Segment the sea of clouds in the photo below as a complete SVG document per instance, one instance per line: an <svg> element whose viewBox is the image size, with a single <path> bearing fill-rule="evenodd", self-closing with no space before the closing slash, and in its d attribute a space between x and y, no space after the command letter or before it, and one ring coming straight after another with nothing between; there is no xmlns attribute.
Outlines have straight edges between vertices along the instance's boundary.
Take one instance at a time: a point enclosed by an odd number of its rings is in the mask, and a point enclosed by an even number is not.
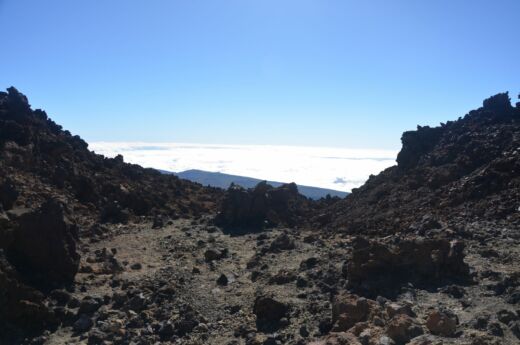
<svg viewBox="0 0 520 345"><path fill-rule="evenodd" d="M367 180L370 174L376 174L388 167L394 165L397 151L387 150L332 148L322 147L271 146L265 145L228 145L169 143L110 142L90 142L89 147L97 153L109 157L113 157L119 154L123 155L125 161L147 167L176 172L194 169L238 175L280 182L294 182L298 184L347 191L360 186Z"/></svg>

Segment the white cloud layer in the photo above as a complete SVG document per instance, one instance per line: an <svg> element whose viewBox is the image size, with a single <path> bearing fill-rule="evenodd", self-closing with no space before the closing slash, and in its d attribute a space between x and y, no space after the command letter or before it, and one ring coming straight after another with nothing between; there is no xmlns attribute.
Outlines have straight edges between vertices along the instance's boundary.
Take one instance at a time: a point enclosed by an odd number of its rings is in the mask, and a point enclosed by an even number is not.
<svg viewBox="0 0 520 345"><path fill-rule="evenodd" d="M248 145L220 145L168 143L114 142L92 142L88 146L97 153L110 157L120 154L124 156L125 161L147 167L177 172L194 169L245 176L268 180L283 182L296 182L297 184L348 191L363 184L368 178L370 174L376 174L388 167L394 165L397 152L388 150L354 149L315 147L272 146Z"/></svg>

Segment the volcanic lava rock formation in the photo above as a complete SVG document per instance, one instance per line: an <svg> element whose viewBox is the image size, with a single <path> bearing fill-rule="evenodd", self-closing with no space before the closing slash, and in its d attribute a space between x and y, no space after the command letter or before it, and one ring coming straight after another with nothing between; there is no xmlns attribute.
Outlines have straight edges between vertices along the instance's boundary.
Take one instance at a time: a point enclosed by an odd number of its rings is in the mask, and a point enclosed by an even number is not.
<svg viewBox="0 0 520 345"><path fill-rule="evenodd" d="M217 199L211 189L203 189L198 184L189 183L171 176L166 176L152 169L145 169L139 166L124 163L122 156L106 158L89 151L87 143L77 136L72 135L48 118L44 111L31 109L26 97L13 88L9 88L7 93L0 93L0 124L1 170L4 180L0 185L2 189L2 205L8 209L15 193L12 186L21 182L28 187L30 182L48 187L49 192L35 190L31 197L35 198L34 202L45 200L50 193L65 194L92 211L98 212L101 221L106 222L124 220L120 215L122 211L129 216L144 216L164 211L181 215L195 215L207 211ZM31 177L37 181L15 181Z"/></svg>
<svg viewBox="0 0 520 345"><path fill-rule="evenodd" d="M231 232L256 231L261 231L264 227L283 226L295 226L304 222L305 217L310 211L313 204L311 201L299 194L296 184L292 183L275 188L265 182L261 182L254 188L248 190L240 186L232 184L226 192L225 196L222 202L220 211L215 220L216 224L225 228Z"/></svg>
<svg viewBox="0 0 520 345"><path fill-rule="evenodd" d="M164 213L175 219L181 216L196 216L211 209L219 198L218 191L180 180L172 176L165 176L154 170L124 163L121 155L111 160L89 151L85 142L77 136L73 136L49 119L44 111L31 109L26 97L11 86L6 92L0 92L0 248L1 252L0 269L0 321L3 325L0 329L1 335L13 333L10 324L20 325L32 331L59 324L52 309L44 303L45 294L52 289L72 285L81 260L75 244L81 235L102 236L105 231L100 230L92 235L91 229L100 229L100 222L119 223L145 216L153 217Z"/></svg>
<svg viewBox="0 0 520 345"><path fill-rule="evenodd" d="M482 107L455 121L404 133L396 165L373 177L344 199L330 198L314 201L299 195L294 183L275 188L263 183L249 191L233 185L227 191L210 188L124 162L123 157L107 158L89 151L86 143L49 119L43 110L32 110L26 97L13 88L0 93L0 344L245 344L249 345L298 344L424 345L429 344L492 345L520 343L520 111L520 103L513 107L507 94L499 94L484 101Z"/></svg>
<svg viewBox="0 0 520 345"><path fill-rule="evenodd" d="M447 278L460 282L469 279L469 266L464 262L463 243L455 240L451 242L445 239L431 239L417 238L405 239L398 238L398 243L383 243L376 241L368 241L363 238L356 238L353 243L353 250L351 258L346 267L349 288L359 291L366 295L377 297L378 295L387 296L404 284L412 283L428 287L446 283Z"/></svg>
<svg viewBox="0 0 520 345"><path fill-rule="evenodd" d="M518 191L520 184L520 164L519 107L512 107L507 94L499 94L484 101L484 106L455 121L451 121L434 128L418 126L417 131L405 132L402 137L403 147L397 158L398 165L387 169L377 176L373 176L360 188L353 190L352 195L330 209L333 220L330 224L334 229L351 233L396 232L415 232L422 234L440 228L440 224L451 225L454 231L463 231L462 226L475 220L507 220L508 224L520 225L520 216L518 209Z"/></svg>

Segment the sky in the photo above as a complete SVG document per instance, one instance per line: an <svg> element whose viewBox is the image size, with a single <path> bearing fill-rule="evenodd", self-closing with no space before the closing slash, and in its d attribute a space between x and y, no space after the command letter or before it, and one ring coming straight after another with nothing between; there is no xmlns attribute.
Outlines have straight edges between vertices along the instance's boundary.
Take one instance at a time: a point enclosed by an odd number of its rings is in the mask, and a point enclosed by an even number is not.
<svg viewBox="0 0 520 345"><path fill-rule="evenodd" d="M221 0L78 1L64 0L0 0L0 30L3 34L0 55L0 88L15 86L28 96L34 108L43 108L56 122L90 142L100 141L178 142L216 144L293 145L395 150L400 148L400 134L418 125L432 125L461 116L480 105L483 99L498 92L509 91L515 100L520 90L519 0L360 1L338 0Z"/></svg>

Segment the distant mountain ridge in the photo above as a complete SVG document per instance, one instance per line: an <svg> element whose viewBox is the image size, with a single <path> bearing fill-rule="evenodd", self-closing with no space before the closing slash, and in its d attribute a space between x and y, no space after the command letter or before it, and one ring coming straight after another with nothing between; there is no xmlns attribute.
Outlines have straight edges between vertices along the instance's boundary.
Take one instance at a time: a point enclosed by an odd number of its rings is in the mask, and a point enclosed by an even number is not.
<svg viewBox="0 0 520 345"><path fill-rule="evenodd" d="M233 183L241 186L245 188L252 188L264 180L248 177L217 172L211 172L194 169L184 171L174 174L181 178L207 186L217 187L226 189ZM342 198L348 195L350 193L329 189L302 185L298 185L298 190L300 194L312 199L319 199L329 195L332 197L336 196ZM274 187L278 187L285 184L281 182L271 181L266 182ZM168 173L170 172L162 171Z"/></svg>

